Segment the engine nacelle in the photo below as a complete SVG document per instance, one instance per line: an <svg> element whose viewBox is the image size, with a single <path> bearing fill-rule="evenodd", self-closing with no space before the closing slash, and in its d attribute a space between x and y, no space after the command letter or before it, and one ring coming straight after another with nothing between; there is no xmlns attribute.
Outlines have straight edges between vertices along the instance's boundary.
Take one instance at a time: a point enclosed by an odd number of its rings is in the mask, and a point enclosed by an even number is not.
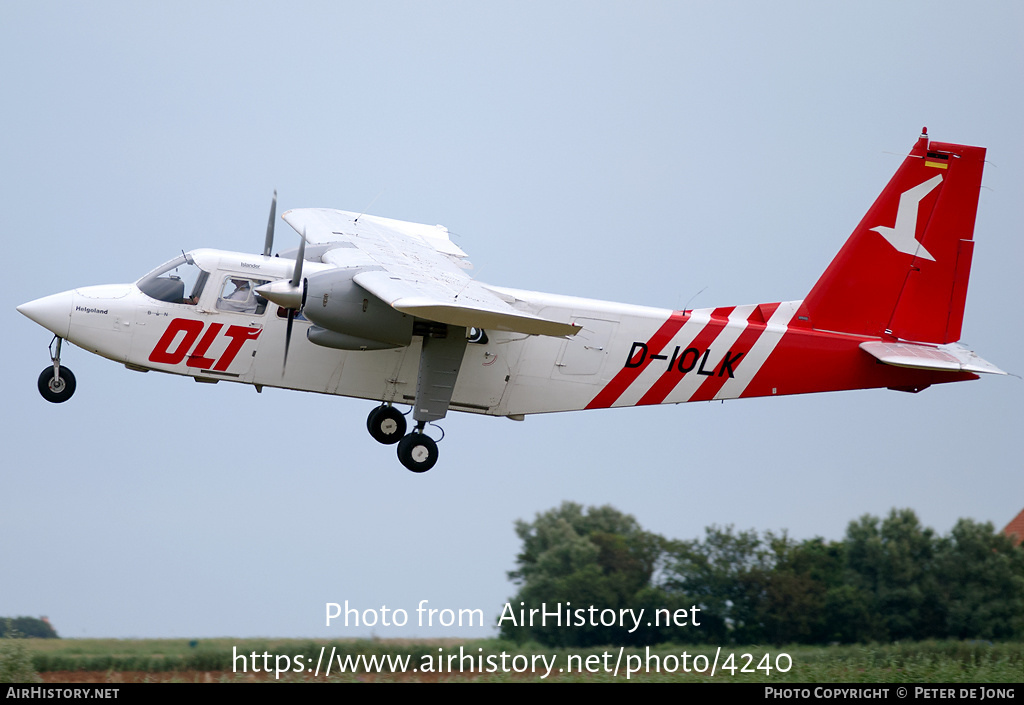
<svg viewBox="0 0 1024 705"><path fill-rule="evenodd" d="M367 343L374 341L385 345L375 348L407 346L412 341L414 317L397 311L355 283L352 278L363 269L354 268L326 271L307 278L303 315L316 326L352 339L348 341L330 336L321 336L322 342L315 340L316 333L310 336L311 341L331 347L340 347L344 349L371 349ZM349 344L357 344L354 348L342 347Z"/></svg>
<svg viewBox="0 0 1024 705"><path fill-rule="evenodd" d="M333 331L314 325L307 330L307 339L314 344L330 348L353 351L393 349L401 346L395 344L362 338Z"/></svg>

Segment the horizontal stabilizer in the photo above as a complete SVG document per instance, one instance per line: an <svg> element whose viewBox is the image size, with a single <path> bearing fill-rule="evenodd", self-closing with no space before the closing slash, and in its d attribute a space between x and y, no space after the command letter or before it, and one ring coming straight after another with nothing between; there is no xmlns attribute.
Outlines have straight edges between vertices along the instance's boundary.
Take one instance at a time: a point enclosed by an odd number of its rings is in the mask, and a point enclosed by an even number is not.
<svg viewBox="0 0 1024 705"><path fill-rule="evenodd" d="M943 345L935 347L916 344L876 341L862 343L858 346L884 364L907 368L939 371L999 374L1003 375L1007 373L976 355L974 352L961 345Z"/></svg>

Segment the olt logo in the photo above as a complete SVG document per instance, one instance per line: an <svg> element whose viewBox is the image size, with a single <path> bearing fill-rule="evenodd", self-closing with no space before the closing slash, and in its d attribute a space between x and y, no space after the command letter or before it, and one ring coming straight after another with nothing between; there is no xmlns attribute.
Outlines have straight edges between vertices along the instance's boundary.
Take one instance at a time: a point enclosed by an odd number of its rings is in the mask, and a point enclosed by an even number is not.
<svg viewBox="0 0 1024 705"><path fill-rule="evenodd" d="M192 368L226 371L229 366L247 340L255 340L261 334L261 329L232 325L222 335L231 341L217 360L206 357L209 350L221 333L224 324L212 323L200 339L200 335L206 325L203 321L178 318L172 321L150 354L149 361L162 364L177 365L187 358L186 365ZM178 341L180 333L184 333L183 337Z"/></svg>

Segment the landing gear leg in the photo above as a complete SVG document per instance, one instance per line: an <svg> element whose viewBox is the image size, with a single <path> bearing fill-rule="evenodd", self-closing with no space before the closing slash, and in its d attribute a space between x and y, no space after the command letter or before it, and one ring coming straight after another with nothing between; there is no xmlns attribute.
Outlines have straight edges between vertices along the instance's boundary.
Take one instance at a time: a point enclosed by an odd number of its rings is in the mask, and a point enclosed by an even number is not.
<svg viewBox="0 0 1024 705"><path fill-rule="evenodd" d="M408 469L414 472L425 472L433 467L438 459L437 443L423 432L425 424L445 418L467 345L466 331L465 327L447 326L441 331L424 335L421 352L416 395L413 406L413 417L416 423L415 429L399 441L397 449L399 460Z"/></svg>
<svg viewBox="0 0 1024 705"><path fill-rule="evenodd" d="M55 336L50 345L50 353L52 364L43 370L38 379L38 388L44 399L53 403L61 403L68 400L73 395L76 388L76 380L71 370L60 365L60 353L63 338ZM56 349L54 352L54 342L56 342Z"/></svg>
<svg viewBox="0 0 1024 705"><path fill-rule="evenodd" d="M399 442L405 434L407 426L405 418L398 410L389 405L383 405L372 410L367 419L367 427L371 436L380 443L389 445Z"/></svg>

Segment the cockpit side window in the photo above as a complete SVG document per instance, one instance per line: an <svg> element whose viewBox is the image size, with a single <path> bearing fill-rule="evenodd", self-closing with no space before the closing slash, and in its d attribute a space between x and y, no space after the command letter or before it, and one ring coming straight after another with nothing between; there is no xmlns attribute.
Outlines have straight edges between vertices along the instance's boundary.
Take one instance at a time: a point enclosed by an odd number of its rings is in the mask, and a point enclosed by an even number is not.
<svg viewBox="0 0 1024 705"><path fill-rule="evenodd" d="M138 281L137 285L142 292L154 299L168 303L191 305L195 305L198 301L209 275L197 266L190 255L183 255L161 266Z"/></svg>

